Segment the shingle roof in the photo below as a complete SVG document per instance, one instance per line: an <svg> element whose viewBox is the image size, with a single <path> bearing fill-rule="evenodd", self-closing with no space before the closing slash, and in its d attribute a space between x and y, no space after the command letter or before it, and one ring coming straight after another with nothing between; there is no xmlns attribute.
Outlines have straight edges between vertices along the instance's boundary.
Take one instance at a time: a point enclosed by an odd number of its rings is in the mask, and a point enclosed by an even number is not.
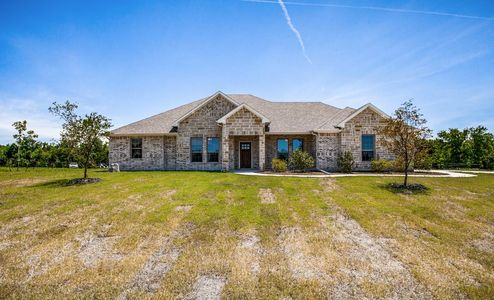
<svg viewBox="0 0 494 300"><path fill-rule="evenodd" d="M270 120L270 133L297 133L308 132L316 130L331 130L339 123L353 113L355 109L349 107L342 109L320 102L273 102L248 94L228 94L229 97L239 104L245 103ZM112 135L153 134L169 134L176 121L198 106L210 97L207 97L159 114L153 116L116 129L112 131Z"/></svg>

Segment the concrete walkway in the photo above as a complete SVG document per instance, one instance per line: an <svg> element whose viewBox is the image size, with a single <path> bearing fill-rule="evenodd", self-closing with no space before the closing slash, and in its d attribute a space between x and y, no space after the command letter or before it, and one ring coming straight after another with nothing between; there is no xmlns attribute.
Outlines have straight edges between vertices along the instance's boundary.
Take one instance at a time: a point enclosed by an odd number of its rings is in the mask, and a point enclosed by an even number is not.
<svg viewBox="0 0 494 300"><path fill-rule="evenodd" d="M401 177L405 175L401 174L394 174L372 173L352 173L348 174L342 173L332 173L321 171L325 174L318 175L312 174L294 174L290 173L284 174L262 173L257 172L253 170L238 170L233 172L236 174L251 176L285 177L315 178L325 178L348 177ZM421 177L444 178L462 178L475 177L478 175L446 170L433 170L434 173L442 173L440 174L409 174L409 177ZM429 172L424 170L416 170L416 172Z"/></svg>
<svg viewBox="0 0 494 300"><path fill-rule="evenodd" d="M476 170L451 170L451 172L457 172L466 173L483 174L494 174L494 171L490 171Z"/></svg>

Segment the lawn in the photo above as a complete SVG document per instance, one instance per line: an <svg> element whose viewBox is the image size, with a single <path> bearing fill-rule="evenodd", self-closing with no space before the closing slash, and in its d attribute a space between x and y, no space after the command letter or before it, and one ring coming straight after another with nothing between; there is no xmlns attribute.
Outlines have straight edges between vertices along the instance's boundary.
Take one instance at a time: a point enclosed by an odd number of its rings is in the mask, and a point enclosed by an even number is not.
<svg viewBox="0 0 494 300"><path fill-rule="evenodd" d="M67 187L66 182L81 175L81 170L43 169L11 171L0 168L0 298L184 298L188 299L220 296L226 298L339 298L494 298L494 175L482 174L473 178L411 178L412 182L422 183L431 189L420 194L398 194L385 188L386 184L399 178L361 177L330 179L265 177L244 176L228 173L186 172L131 172L111 173L91 169L90 176L103 178L99 183Z"/></svg>

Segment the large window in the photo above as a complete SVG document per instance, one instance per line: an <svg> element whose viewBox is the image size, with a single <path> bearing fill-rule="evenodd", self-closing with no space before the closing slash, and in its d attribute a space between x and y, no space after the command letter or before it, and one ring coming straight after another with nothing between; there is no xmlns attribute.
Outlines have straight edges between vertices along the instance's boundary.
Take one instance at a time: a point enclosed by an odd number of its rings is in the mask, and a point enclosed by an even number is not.
<svg viewBox="0 0 494 300"><path fill-rule="evenodd" d="M207 140L207 161L210 162L218 162L219 160L219 145L220 145L218 137L209 137Z"/></svg>
<svg viewBox="0 0 494 300"><path fill-rule="evenodd" d="M142 158L142 138L132 138L131 141L131 157L134 158L138 158L136 159Z"/></svg>
<svg viewBox="0 0 494 300"><path fill-rule="evenodd" d="M277 158L287 160L288 158L288 139L278 139L277 142Z"/></svg>
<svg viewBox="0 0 494 300"><path fill-rule="evenodd" d="M375 135L362 135L362 161L370 161L374 159L375 143Z"/></svg>
<svg viewBox="0 0 494 300"><path fill-rule="evenodd" d="M201 162L203 161L202 157L203 153L203 141L202 137L192 137L191 140L191 162Z"/></svg>
<svg viewBox="0 0 494 300"><path fill-rule="evenodd" d="M295 138L292 141L292 152L294 152L298 150L303 151L303 139Z"/></svg>

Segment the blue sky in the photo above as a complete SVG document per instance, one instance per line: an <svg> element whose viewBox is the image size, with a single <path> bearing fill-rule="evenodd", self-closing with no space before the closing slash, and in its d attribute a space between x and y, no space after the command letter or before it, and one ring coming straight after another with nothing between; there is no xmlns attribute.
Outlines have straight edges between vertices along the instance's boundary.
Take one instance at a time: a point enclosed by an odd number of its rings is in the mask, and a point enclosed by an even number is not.
<svg viewBox="0 0 494 300"><path fill-rule="evenodd" d="M12 142L12 122L25 119L44 141L58 137L59 122L46 111L52 101L78 101L82 112L97 111L111 118L117 127L211 94L218 90L228 93L250 93L273 101L320 101L340 107L358 107L371 101L389 114L401 103L410 98L420 107L434 130L483 124L494 132L494 1L427 1L301 0L285 1L285 6L294 28L289 27L285 13L279 3L210 0L182 1L0 1L0 143Z"/></svg>

